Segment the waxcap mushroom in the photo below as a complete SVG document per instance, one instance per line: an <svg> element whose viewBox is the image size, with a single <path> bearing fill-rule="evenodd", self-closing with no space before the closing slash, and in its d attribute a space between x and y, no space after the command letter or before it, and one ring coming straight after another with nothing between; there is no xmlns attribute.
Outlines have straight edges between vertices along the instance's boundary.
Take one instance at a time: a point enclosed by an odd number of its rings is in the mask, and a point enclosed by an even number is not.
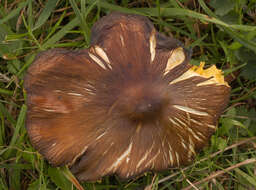
<svg viewBox="0 0 256 190"><path fill-rule="evenodd" d="M219 118L229 99L230 86L225 82L221 71L214 66L204 70L204 62L198 67L189 64L191 52L185 49L180 42L157 32L153 25L146 17L142 16L113 12L99 20L92 28L91 41L91 48L77 51L61 49L54 49L41 53L30 67L25 77L25 89L27 93L28 112L26 122L27 129L32 145L54 166L68 165L80 181L91 181L99 179L106 175L117 174L120 178L127 179L139 175L147 171L159 171L189 163L198 151L204 147L215 130Z"/></svg>

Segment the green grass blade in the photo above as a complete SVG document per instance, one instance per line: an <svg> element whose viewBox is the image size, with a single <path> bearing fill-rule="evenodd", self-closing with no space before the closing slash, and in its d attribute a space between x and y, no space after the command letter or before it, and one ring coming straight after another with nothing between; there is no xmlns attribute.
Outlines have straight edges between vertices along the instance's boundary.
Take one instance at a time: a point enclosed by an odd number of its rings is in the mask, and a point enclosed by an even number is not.
<svg viewBox="0 0 256 190"><path fill-rule="evenodd" d="M160 12L161 16L166 17L182 16L186 16L198 19L205 22L209 22L234 29L245 31L252 31L256 30L256 26L240 25L238 25L228 24L218 19L204 14L198 13L194 11L186 9L180 8L160 8ZM135 10L139 12L143 13L147 15L157 17L159 14L159 10L156 8L136 8Z"/></svg>
<svg viewBox="0 0 256 190"><path fill-rule="evenodd" d="M1 119L0 123L1 121L0 126L0 147L4 145L5 143L5 123L4 116L0 110L0 119Z"/></svg>
<svg viewBox="0 0 256 190"><path fill-rule="evenodd" d="M65 167L61 167L60 170L67 179L79 190L84 190L84 189L80 184L78 181L70 171L67 166L63 166Z"/></svg>
<svg viewBox="0 0 256 190"><path fill-rule="evenodd" d="M240 33L235 32L230 29L226 27L223 29L228 33L241 44L248 48L249 49L250 49L256 53L256 43L254 43L254 42L250 40L250 41L243 37L238 34Z"/></svg>
<svg viewBox="0 0 256 190"><path fill-rule="evenodd" d="M3 94L11 96L13 95L13 92L9 90L0 88L0 94Z"/></svg>
<svg viewBox="0 0 256 190"><path fill-rule="evenodd" d="M8 188L6 184L4 182L4 177L3 179L0 175L0 190L8 190Z"/></svg>
<svg viewBox="0 0 256 190"><path fill-rule="evenodd" d="M123 7L116 5L111 4L104 1L98 1L98 6L100 6L102 8L108 9L112 11L119 11L125 13L135 14L146 15L141 12L134 10L136 9L131 9ZM95 1L91 1L88 3L92 3Z"/></svg>
<svg viewBox="0 0 256 190"><path fill-rule="evenodd" d="M15 129L10 143L9 146L14 146L19 136L19 133L22 127L24 127L24 123L27 109L27 107L24 103L21 108L21 110L19 114ZM11 149L7 151L4 156L5 158L9 158L9 156L12 151L12 149Z"/></svg>
<svg viewBox="0 0 256 190"><path fill-rule="evenodd" d="M41 44L39 43L37 39L34 35L32 31L32 27L33 23L32 19L28 19L28 24L24 16L23 14L22 17L24 25L26 28L28 32L28 33L33 40L41 51L42 49Z"/></svg>
<svg viewBox="0 0 256 190"><path fill-rule="evenodd" d="M239 30L248 31L252 31L256 30L256 26L240 25L236 25L228 24L218 19L213 17L209 17L209 16L204 14L198 13L194 11L182 8L162 8L164 7L160 8L160 12L161 16L165 17L184 16L188 16L194 18L200 19L201 21L214 23L223 26L228 27ZM157 8L136 8L132 9L124 8L120 6L111 4L103 1L99 1L99 6L103 7L104 8L127 13L131 13L145 15L152 16L156 17L159 16L159 9Z"/></svg>
<svg viewBox="0 0 256 190"><path fill-rule="evenodd" d="M81 13L83 16L85 12L86 14L86 1L88 0L81 0ZM98 3L97 0L93 3ZM85 16L84 18L86 18Z"/></svg>
<svg viewBox="0 0 256 190"><path fill-rule="evenodd" d="M59 0L48 0L45 6L45 7L39 17L33 29L32 30L32 31L37 29L43 25L47 20L50 16L52 12L55 8L57 4L57 1Z"/></svg>
<svg viewBox="0 0 256 190"><path fill-rule="evenodd" d="M237 168L234 170L240 175L248 182L252 185L254 186L252 187L256 187L256 180L255 176L253 177L242 171L241 169Z"/></svg>
<svg viewBox="0 0 256 190"><path fill-rule="evenodd" d="M21 170L19 169L9 169L9 173L11 173L11 175L9 175L9 183L10 189L20 190L21 188Z"/></svg>
<svg viewBox="0 0 256 190"><path fill-rule="evenodd" d="M20 77L23 73L25 70L26 69L28 68L31 63L32 63L35 58L36 54L34 53L31 55L30 56L26 62L22 67L17 74L18 77Z"/></svg>
<svg viewBox="0 0 256 190"><path fill-rule="evenodd" d="M87 46L90 42L90 30L86 21L86 18L89 12L94 7L97 2L97 0L95 0L95 2L90 5L91 9L87 9L87 12L85 8L86 7L84 7L80 9L84 11L82 12L80 12L80 11L75 1L76 0L70 0L70 3L77 17L79 18L81 27L82 28L85 39ZM81 6L85 6L85 2L83 0Z"/></svg>
<svg viewBox="0 0 256 190"><path fill-rule="evenodd" d="M255 52L256 52L256 43L255 43L250 40L246 39L246 38L241 36L239 33L232 30L229 28L232 28L230 24L230 27L226 26L222 27L227 33L235 39L241 44ZM232 25L233 27L236 26L236 27L232 29L240 29L244 31L249 31L254 32L256 31L256 27L255 26L237 25ZM208 8L203 0L199 0L199 3L201 7L202 7L204 11L212 17L216 17L216 15ZM246 30L249 29L251 30Z"/></svg>
<svg viewBox="0 0 256 190"><path fill-rule="evenodd" d="M206 34L200 38L196 40L191 44L190 45L189 47L192 48L196 47L194 46L199 46L208 35L209 34Z"/></svg>
<svg viewBox="0 0 256 190"><path fill-rule="evenodd" d="M14 126L16 125L16 122L12 116L6 109L4 105L0 102L0 111L3 116L6 117L9 122Z"/></svg>
<svg viewBox="0 0 256 190"><path fill-rule="evenodd" d="M75 0L70 0L70 5L71 3L72 8L74 11L76 15L80 20L82 23L83 19L81 15L80 11L77 5Z"/></svg>
<svg viewBox="0 0 256 190"><path fill-rule="evenodd" d="M60 15L62 16L59 16L58 20L55 24L51 29L49 33L44 40L45 41L46 41L53 35L60 25L64 18L66 14L66 11L65 11Z"/></svg>
<svg viewBox="0 0 256 190"><path fill-rule="evenodd" d="M79 18L75 17L77 18L75 18L66 25L59 31L44 43L42 46L44 49L50 48L52 46L63 37L67 34L70 30L79 25Z"/></svg>
<svg viewBox="0 0 256 190"><path fill-rule="evenodd" d="M4 18L0 20L0 25L15 17L20 13L21 9L23 9L27 4L27 2L23 2L19 4L18 8L17 8L9 13L7 13L9 14L5 16L7 17L4 17Z"/></svg>
<svg viewBox="0 0 256 190"><path fill-rule="evenodd" d="M224 74L225 76L238 70L245 66L246 66L247 63L243 63L245 64L242 64L236 67L224 70Z"/></svg>
<svg viewBox="0 0 256 190"><path fill-rule="evenodd" d="M28 27L31 32L31 28L32 29L34 22L33 7L33 1L32 0L28 0L28 4L27 13L28 16L27 17L28 22L26 23L28 23Z"/></svg>
<svg viewBox="0 0 256 190"><path fill-rule="evenodd" d="M16 163L12 164L0 164L0 168L10 169L14 169L25 170L33 169L33 167L29 164L23 164Z"/></svg>
<svg viewBox="0 0 256 190"><path fill-rule="evenodd" d="M68 190L72 189L72 183L67 179L65 177L61 170L58 168L49 167L48 170L48 174L53 182L57 185L56 186L63 190Z"/></svg>

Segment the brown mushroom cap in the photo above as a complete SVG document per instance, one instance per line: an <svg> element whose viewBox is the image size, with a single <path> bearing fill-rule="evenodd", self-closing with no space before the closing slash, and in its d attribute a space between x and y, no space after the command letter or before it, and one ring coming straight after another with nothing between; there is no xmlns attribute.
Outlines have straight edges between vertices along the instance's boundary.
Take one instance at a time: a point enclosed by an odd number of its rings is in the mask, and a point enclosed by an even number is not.
<svg viewBox="0 0 256 190"><path fill-rule="evenodd" d="M25 88L27 92L28 112L26 123L29 136L33 146L54 166L69 165L73 173L81 180L96 180L106 175L115 174L122 178L129 178L150 170L157 171L188 163L194 156L197 151L207 144L209 138L215 130L218 118L228 102L230 87L224 81L220 70L212 68L205 70L201 67L193 67L189 64L190 53L182 47L181 43L174 39L158 33L146 17L119 13L114 12L104 17L97 22L92 29L92 45L90 49L75 51L55 49L41 53L29 69L25 78Z"/></svg>

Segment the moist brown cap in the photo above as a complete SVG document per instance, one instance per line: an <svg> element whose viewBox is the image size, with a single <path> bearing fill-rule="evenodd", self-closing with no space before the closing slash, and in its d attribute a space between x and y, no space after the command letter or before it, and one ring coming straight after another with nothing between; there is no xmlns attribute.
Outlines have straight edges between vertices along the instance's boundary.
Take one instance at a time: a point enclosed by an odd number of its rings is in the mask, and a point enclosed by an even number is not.
<svg viewBox="0 0 256 190"><path fill-rule="evenodd" d="M144 16L125 14L114 12L100 19L92 28L92 44L89 49L74 51L59 49L54 49L41 53L30 67L25 78L25 89L27 93L28 113L26 121L26 126L32 145L54 166L69 165L73 173L81 180L93 181L106 175L115 174L124 179L133 177L148 171L158 171L188 163L195 156L196 152L206 145L210 137L216 129L217 121L228 101L230 88L228 84L218 79L222 77L221 71L215 68L207 71L201 67L197 68L193 67L189 64L190 54L177 40L158 33L151 22Z"/></svg>

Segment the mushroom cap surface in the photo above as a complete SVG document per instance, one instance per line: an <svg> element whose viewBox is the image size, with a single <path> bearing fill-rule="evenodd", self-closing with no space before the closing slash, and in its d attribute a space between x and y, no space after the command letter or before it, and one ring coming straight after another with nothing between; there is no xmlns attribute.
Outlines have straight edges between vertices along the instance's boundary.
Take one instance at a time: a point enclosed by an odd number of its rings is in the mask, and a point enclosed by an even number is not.
<svg viewBox="0 0 256 190"><path fill-rule="evenodd" d="M204 64L198 67L189 64L191 53L183 47L181 43L175 39L163 35L157 32L152 23L144 16L133 15L114 12L102 18L93 26L92 31L91 48L77 51L61 49L53 49L41 53L30 67L24 79L27 96L28 112L26 122L27 129L32 145L54 166L68 165L79 180L86 181L96 180L106 175L115 174L124 179L130 178L141 174L147 171L159 171L189 163L200 149L206 145L210 137L215 131L218 119L228 102L230 89L229 85L225 82L221 71L214 66L204 70Z"/></svg>

